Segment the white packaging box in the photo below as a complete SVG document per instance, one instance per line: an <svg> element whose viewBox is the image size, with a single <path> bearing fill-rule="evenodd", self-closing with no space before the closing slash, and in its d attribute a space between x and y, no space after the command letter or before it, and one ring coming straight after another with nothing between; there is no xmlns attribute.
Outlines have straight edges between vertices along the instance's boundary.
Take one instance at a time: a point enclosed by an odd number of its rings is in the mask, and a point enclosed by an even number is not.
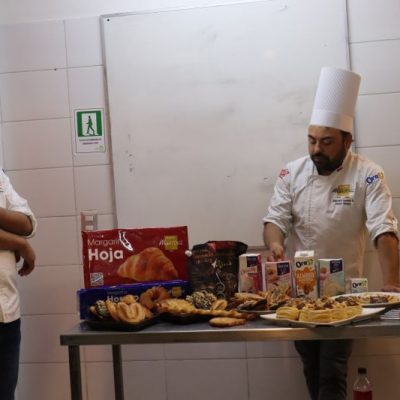
<svg viewBox="0 0 400 400"><path fill-rule="evenodd" d="M291 268L290 261L279 261L275 262L265 262L263 266L263 291L272 291L277 288L281 288L281 292L291 297L293 296L292 285L292 273Z"/></svg>
<svg viewBox="0 0 400 400"><path fill-rule="evenodd" d="M295 292L297 297L305 297L313 299L317 299L318 295L317 273L315 265L314 252L312 249L307 251L297 251L295 254L293 266L293 276Z"/></svg>
<svg viewBox="0 0 400 400"><path fill-rule="evenodd" d="M247 253L239 256L239 292L257 293L257 292L262 290L262 258L260 253Z"/></svg>
<svg viewBox="0 0 400 400"><path fill-rule="evenodd" d="M346 290L345 284L345 280L344 267L343 259L319 259L318 262L319 290L319 296L329 296L327 297L334 296L344 294Z"/></svg>
<svg viewBox="0 0 400 400"><path fill-rule="evenodd" d="M368 279L366 278L354 278L350 279L350 292L353 293L357 293L368 292Z"/></svg>

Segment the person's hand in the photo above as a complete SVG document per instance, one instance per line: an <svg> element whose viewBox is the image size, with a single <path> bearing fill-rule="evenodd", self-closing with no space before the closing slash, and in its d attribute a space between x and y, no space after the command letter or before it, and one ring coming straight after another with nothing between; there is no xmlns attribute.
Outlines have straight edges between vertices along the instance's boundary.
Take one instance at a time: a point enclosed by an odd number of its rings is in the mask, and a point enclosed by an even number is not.
<svg viewBox="0 0 400 400"><path fill-rule="evenodd" d="M400 292L400 283L398 284L386 284L382 287L381 291L386 292Z"/></svg>
<svg viewBox="0 0 400 400"><path fill-rule="evenodd" d="M279 243L272 243L270 246L270 248L267 255L267 261L271 261L274 262L279 261L283 261L284 259L284 247Z"/></svg>
<svg viewBox="0 0 400 400"><path fill-rule="evenodd" d="M21 268L19 269L18 274L21 276L25 276L30 274L33 270L35 266L35 259L36 257L34 252L32 248L27 240L26 239L23 247L22 245L22 247L17 254L24 259L23 264Z"/></svg>

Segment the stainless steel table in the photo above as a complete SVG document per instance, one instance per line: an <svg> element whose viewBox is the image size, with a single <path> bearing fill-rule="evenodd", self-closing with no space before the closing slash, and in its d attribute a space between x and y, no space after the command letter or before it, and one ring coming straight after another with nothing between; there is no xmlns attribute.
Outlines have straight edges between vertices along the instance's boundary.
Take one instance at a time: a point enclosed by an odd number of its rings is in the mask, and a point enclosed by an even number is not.
<svg viewBox="0 0 400 400"><path fill-rule="evenodd" d="M124 400L122 369L121 345L159 343L194 342L262 341L272 340L277 341L298 340L357 339L375 337L387 337L400 336L400 320L382 320L378 318L372 320L359 322L351 325L336 327L320 327L312 328L275 326L268 324L263 320L249 321L243 326L228 328L211 328L208 323L196 323L188 325L175 325L165 322L160 322L139 332L92 331L85 322L75 326L70 330L60 335L60 344L68 346L71 392L71 400L82 400L82 394L80 360L80 345L112 345L115 395L115 400Z"/></svg>

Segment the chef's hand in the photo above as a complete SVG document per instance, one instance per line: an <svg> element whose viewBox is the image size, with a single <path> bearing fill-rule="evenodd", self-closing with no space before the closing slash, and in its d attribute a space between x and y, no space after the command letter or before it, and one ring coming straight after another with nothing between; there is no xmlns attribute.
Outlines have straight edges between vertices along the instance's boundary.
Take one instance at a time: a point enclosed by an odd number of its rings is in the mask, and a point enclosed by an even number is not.
<svg viewBox="0 0 400 400"><path fill-rule="evenodd" d="M21 258L23 258L23 264L21 268L19 269L18 274L21 276L25 276L31 273L33 270L35 266L35 259L36 257L34 251L27 240L26 239L24 244L18 252Z"/></svg>
<svg viewBox="0 0 400 400"><path fill-rule="evenodd" d="M400 284L386 284L382 287L381 291L386 292L400 292Z"/></svg>
<svg viewBox="0 0 400 400"><path fill-rule="evenodd" d="M274 262L279 261L283 261L284 259L284 247L279 243L272 243L270 246L267 256L267 261L271 261Z"/></svg>

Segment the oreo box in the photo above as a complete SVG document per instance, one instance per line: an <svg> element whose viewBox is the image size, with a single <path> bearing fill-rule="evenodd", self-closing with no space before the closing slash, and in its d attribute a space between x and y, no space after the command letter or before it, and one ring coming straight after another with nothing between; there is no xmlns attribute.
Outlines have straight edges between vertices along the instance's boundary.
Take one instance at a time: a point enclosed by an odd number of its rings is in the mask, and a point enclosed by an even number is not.
<svg viewBox="0 0 400 400"><path fill-rule="evenodd" d="M307 297L315 300L318 296L317 274L315 265L314 250L308 250L306 251L296 251L294 259L293 268L293 276L295 287L295 292L297 297Z"/></svg>
<svg viewBox="0 0 400 400"><path fill-rule="evenodd" d="M119 302L123 296L130 294L139 299L140 294L153 287L157 286L161 286L167 289L172 298L185 298L189 293L189 288L188 281L182 280L176 280L172 281L157 281L127 285L105 286L95 288L81 289L77 291L77 299L78 309L81 320L86 320L95 319L95 317L90 311L90 307L94 305L97 300L111 300L115 302Z"/></svg>

